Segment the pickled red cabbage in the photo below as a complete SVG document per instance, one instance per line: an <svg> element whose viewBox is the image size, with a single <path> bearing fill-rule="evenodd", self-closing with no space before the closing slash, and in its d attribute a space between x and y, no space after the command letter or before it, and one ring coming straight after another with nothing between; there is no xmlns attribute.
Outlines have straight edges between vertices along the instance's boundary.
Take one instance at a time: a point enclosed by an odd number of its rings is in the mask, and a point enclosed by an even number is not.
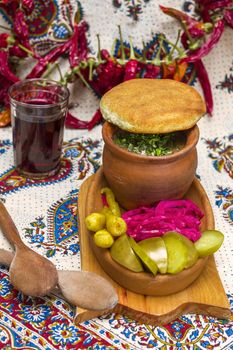
<svg viewBox="0 0 233 350"><path fill-rule="evenodd" d="M175 231L185 236L189 239L194 242L201 237L200 227L201 219L204 215L197 205L188 199L184 199L180 200L165 200L161 201L157 204L150 207L143 206L123 213L122 218L127 222L127 234L132 237L137 241L139 241L153 237L158 237L169 231Z"/></svg>

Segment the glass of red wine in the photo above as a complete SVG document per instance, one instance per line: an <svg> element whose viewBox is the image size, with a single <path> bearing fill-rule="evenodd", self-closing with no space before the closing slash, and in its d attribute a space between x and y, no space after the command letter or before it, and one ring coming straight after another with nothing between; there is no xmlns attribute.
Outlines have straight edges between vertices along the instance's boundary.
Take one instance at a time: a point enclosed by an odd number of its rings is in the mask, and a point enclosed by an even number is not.
<svg viewBox="0 0 233 350"><path fill-rule="evenodd" d="M54 175L59 172L61 161L62 148L64 129L64 124L67 111L69 96L69 90L63 85L51 80L43 79L30 79L16 83L9 89L9 93L11 109L11 118L13 133L13 137L14 159L15 165L20 174L26 177L37 178L45 178Z"/></svg>

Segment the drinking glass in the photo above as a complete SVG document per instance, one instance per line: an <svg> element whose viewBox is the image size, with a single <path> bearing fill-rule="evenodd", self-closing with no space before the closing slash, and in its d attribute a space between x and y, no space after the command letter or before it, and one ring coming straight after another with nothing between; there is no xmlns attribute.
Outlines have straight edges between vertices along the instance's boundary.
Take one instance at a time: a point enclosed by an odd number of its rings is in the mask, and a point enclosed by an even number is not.
<svg viewBox="0 0 233 350"><path fill-rule="evenodd" d="M28 79L14 84L9 90L10 103L11 109L11 118L13 134L13 139L14 159L15 165L20 174L26 177L41 178L52 176L58 172L60 167L64 129L64 124L67 111L69 96L69 90L64 86L54 81L45 79Z"/></svg>

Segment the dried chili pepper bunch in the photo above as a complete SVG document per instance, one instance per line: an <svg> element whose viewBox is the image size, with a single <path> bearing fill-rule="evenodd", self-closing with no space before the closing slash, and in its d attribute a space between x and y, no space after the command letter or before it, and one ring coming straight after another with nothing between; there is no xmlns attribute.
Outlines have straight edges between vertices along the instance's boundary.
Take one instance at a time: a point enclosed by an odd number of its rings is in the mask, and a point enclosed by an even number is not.
<svg viewBox="0 0 233 350"><path fill-rule="evenodd" d="M225 24L232 28L233 28L233 1L231 0L196 0L196 10L200 15L204 22L214 22L221 19L225 22Z"/></svg>
<svg viewBox="0 0 233 350"><path fill-rule="evenodd" d="M4 102L8 107L7 95L7 91L10 85L20 79L11 70L11 60L17 58L21 60L29 56L33 57L36 61L35 65L25 78L27 79L44 77L48 77L54 67L59 67L57 64L60 57L65 54L68 56L70 68L60 80L65 85L71 83L76 79L80 79L85 85L93 90L99 98L107 91L116 85L124 81L138 77L155 78L171 78L182 81L187 67L186 63L177 64L177 60L184 57L184 50L178 48L176 44L169 43L163 34L159 36L159 44L143 49L141 54L136 55L131 40L128 48L124 46L123 40L120 28L119 27L120 41L120 53L117 55L112 55L106 49L101 50L99 35L98 40L99 47L97 57L98 58L90 57L87 38L87 33L88 27L85 21L78 23L74 22L72 25L72 35L68 40L55 47L43 57L38 54L30 44L29 35L29 30L27 24L27 14L22 7L17 7L18 2L14 0L9 0L8 5L14 6L14 10L15 14L13 15L14 26L11 33L2 35L2 43L0 55L0 62L2 54L2 63L0 70L4 68L3 78L6 83L6 87L0 91L1 97L0 101ZM69 111L66 120L66 125L71 128L90 129L103 119L98 109L93 117L89 122L80 120L73 116ZM2 125L6 124L6 119L5 117ZM33 10L33 6L28 6L28 8ZM170 44L171 50L167 50Z"/></svg>
<svg viewBox="0 0 233 350"><path fill-rule="evenodd" d="M233 0L196 0L196 8L201 18L199 21L194 18L181 11L171 8L160 6L161 10L166 14L178 20L183 30L181 41L186 51L187 56L181 60L181 63L188 63L192 62L194 64L199 81L202 87L206 103L207 111L208 115L212 115L213 107L213 100L210 82L207 71L203 63L202 58L206 56L218 42L223 33L225 24L226 24L233 28Z"/></svg>
<svg viewBox="0 0 233 350"><path fill-rule="evenodd" d="M232 27L230 19L232 15L232 0L196 0L197 8L203 20L198 20L178 10L161 6L161 10L166 14L175 18L182 24L175 43L170 42L164 35L158 34L156 42L148 46L143 45L143 51L135 50L131 38L128 46L124 41L119 27L119 50L113 54L105 49L101 49L99 36L97 36L98 42L98 52L97 57L91 57L87 37L88 24L84 21L78 22L78 17L74 16L74 23L71 23L72 33L67 40L58 44L42 57L30 43L30 35L26 17L31 14L34 9L34 0L1 0L0 5L2 9L10 6L13 26L7 33L0 34L0 103L4 104L6 108L0 115L0 126L6 125L10 122L9 111L9 103L7 99L7 91L12 84L20 80L17 75L15 70L22 60L30 56L35 60L35 65L25 78L33 78L48 77L52 70L57 67L60 73L60 81L65 85L72 83L75 79L79 79L99 97L113 87L126 80L137 78L168 78L189 83L189 75L190 67L195 67L204 92L208 113L212 114L213 102L210 84L207 72L201 59L208 54L220 38L226 23ZM66 125L71 128L90 129L102 120L101 112L97 110L92 119L88 122L80 120L68 112L66 120ZM59 58L65 55L69 61L69 69L63 76L58 63Z"/></svg>
<svg viewBox="0 0 233 350"><path fill-rule="evenodd" d="M120 39L118 40L119 44L119 51L111 55L106 49L101 50L99 45L96 65L91 75L86 76L88 83L98 96L102 96L106 92L118 84L124 81L136 78L165 78L170 77L177 80L181 80L183 77L178 67L171 72L168 67L172 64L176 66L175 61L184 56L184 50L178 48L176 44L171 43L161 34L158 35L158 40L155 45L152 45L148 47L143 46L143 50L136 53L131 38L130 41L129 46L125 45L122 38L121 29L119 28ZM170 50L168 43L174 46ZM174 55L175 50L177 50L176 55Z"/></svg>

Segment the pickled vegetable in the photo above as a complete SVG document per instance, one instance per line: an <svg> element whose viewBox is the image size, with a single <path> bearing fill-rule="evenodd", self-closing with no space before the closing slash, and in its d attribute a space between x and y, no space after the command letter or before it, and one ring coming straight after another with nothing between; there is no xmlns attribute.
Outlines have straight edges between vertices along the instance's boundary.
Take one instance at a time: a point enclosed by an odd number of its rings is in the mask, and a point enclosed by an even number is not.
<svg viewBox="0 0 233 350"><path fill-rule="evenodd" d="M113 245L114 241L113 237L112 236L107 230L103 229L104 230L100 230L95 233L93 238L96 245L101 248L109 248Z"/></svg>
<svg viewBox="0 0 233 350"><path fill-rule="evenodd" d="M86 217L85 220L86 226L88 230L96 232L97 231L102 230L105 226L106 219L104 214L100 213L92 213Z"/></svg>
<svg viewBox="0 0 233 350"><path fill-rule="evenodd" d="M115 237L117 237L127 232L127 226L124 220L120 217L118 217L114 215L107 215L106 221L106 225L107 231L108 231Z"/></svg>
<svg viewBox="0 0 233 350"><path fill-rule="evenodd" d="M136 255L130 245L128 236L125 234L116 239L116 240L110 249L110 252L112 259L121 265L130 270L134 272L141 272L143 271L143 267L140 260Z"/></svg>
<svg viewBox="0 0 233 350"><path fill-rule="evenodd" d="M146 269L147 270L153 274L154 276L157 274L158 268L157 264L149 257L141 247L132 237L129 237L129 242L135 253L141 260Z"/></svg>
<svg viewBox="0 0 233 350"><path fill-rule="evenodd" d="M109 207L113 214L117 216L121 217L121 211L118 203L116 202L114 193L113 193L111 189L107 187L101 189L101 194L105 194L106 196L106 200Z"/></svg>
<svg viewBox="0 0 233 350"><path fill-rule="evenodd" d="M181 236L181 237L184 243L187 247L188 251L188 256L187 261L185 267L186 268L188 268L192 266L197 262L198 258L198 252L193 242L186 237L182 235Z"/></svg>
<svg viewBox="0 0 233 350"><path fill-rule="evenodd" d="M203 232L201 238L194 243L200 257L204 257L210 255L214 253L220 248L222 244L224 239L224 235L220 231L214 230L208 230Z"/></svg>
<svg viewBox="0 0 233 350"><path fill-rule="evenodd" d="M158 237L154 237L156 238L150 238L143 240L138 243L139 245L150 258L155 262L158 267L159 271L161 274L165 274L167 271L167 252L165 244L162 238Z"/></svg>
<svg viewBox="0 0 233 350"><path fill-rule="evenodd" d="M180 272L184 269L187 264L188 258L188 250L181 237L180 238L181 235L175 232L168 232L162 237L165 243L167 251L168 257L168 265L167 272L172 274L176 274Z"/></svg>

